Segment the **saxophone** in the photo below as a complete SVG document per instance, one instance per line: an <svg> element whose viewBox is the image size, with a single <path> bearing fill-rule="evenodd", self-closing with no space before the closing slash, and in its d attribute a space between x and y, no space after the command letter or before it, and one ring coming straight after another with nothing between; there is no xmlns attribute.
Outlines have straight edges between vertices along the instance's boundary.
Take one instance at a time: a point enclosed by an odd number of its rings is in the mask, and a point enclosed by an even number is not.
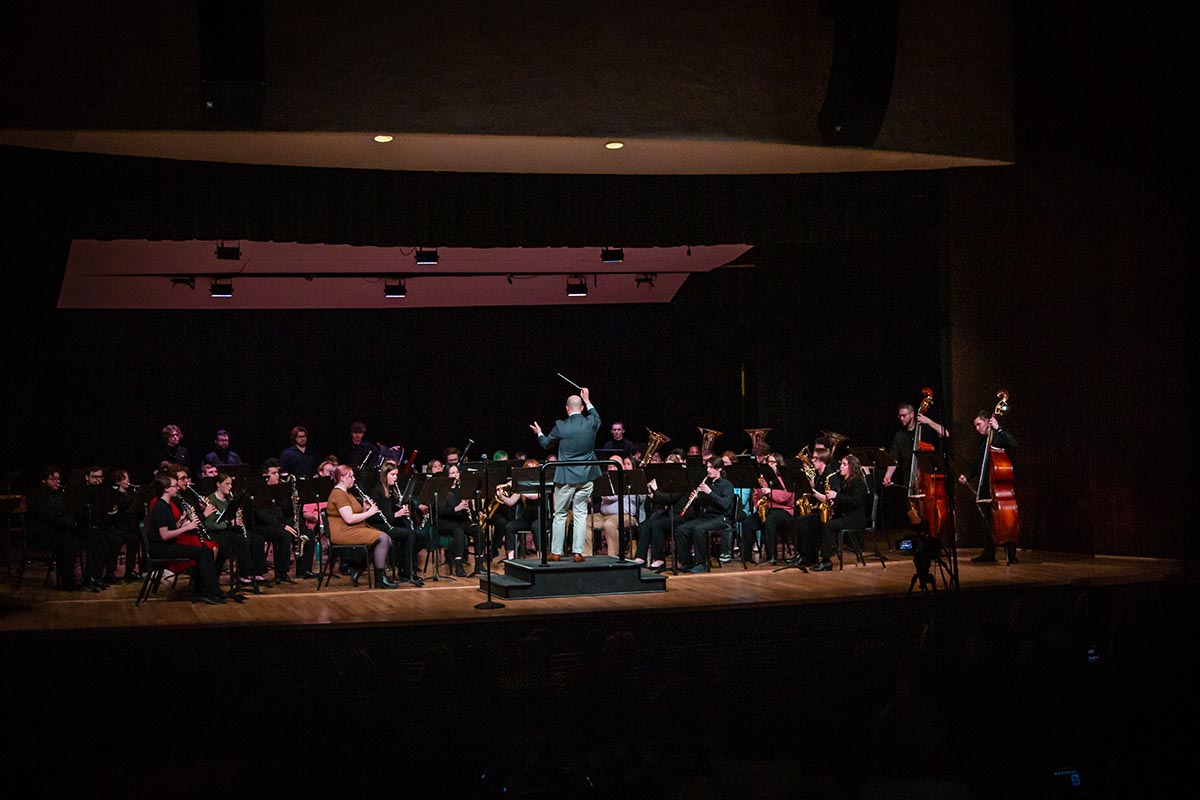
<svg viewBox="0 0 1200 800"><path fill-rule="evenodd" d="M801 463L803 471L811 486L815 489L816 485L816 470L810 459L807 445L797 455L796 457ZM813 514L812 502L807 494L800 494L795 503L800 514L805 515Z"/></svg>
<svg viewBox="0 0 1200 800"><path fill-rule="evenodd" d="M759 478L762 489L767 491L768 494L759 497L755 503L760 523L765 524L769 506L769 488L765 479L760 474Z"/></svg>
<svg viewBox="0 0 1200 800"><path fill-rule="evenodd" d="M503 503L499 498L493 498L488 507L481 520L481 525L486 525L491 524L492 519ZM511 479L506 482L497 486L497 491L507 497L511 497L513 493L512 485L513 481Z"/></svg>
<svg viewBox="0 0 1200 800"><path fill-rule="evenodd" d="M830 475L825 478L824 487L824 494L826 494L826 499L819 504L819 508L821 517L821 522L824 523L828 522L832 515L833 506L833 502L827 497L830 490L830 482L833 476Z"/></svg>

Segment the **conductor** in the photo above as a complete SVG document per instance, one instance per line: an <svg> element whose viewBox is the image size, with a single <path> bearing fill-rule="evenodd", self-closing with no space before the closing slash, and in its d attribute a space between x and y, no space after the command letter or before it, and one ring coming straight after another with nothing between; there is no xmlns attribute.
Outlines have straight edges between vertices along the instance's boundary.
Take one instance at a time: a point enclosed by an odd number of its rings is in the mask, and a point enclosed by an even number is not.
<svg viewBox="0 0 1200 800"><path fill-rule="evenodd" d="M586 529L588 522L588 502L593 490L593 480L601 474L598 466L557 466L554 471L554 510L551 548L547 558L551 561L561 561L565 536L568 509L572 509L574 532L572 544L575 562L583 562L584 536L591 534ZM536 420L530 427L542 447L548 449L558 442L558 461L592 460L596 458L594 451L596 437L601 423L599 415L589 398L589 389L580 386L580 394L568 397L566 404L566 419L558 420L549 435L545 435Z"/></svg>

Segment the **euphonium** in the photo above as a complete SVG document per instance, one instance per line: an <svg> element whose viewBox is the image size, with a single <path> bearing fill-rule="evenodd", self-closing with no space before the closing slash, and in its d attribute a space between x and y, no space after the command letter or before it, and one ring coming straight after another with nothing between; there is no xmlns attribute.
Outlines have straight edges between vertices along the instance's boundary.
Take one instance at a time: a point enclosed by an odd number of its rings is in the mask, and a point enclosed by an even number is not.
<svg viewBox="0 0 1200 800"><path fill-rule="evenodd" d="M649 439L646 449L638 465L639 468L643 468L649 464L653 455L662 444L670 442L670 438L663 434L654 431L647 428Z"/></svg>
<svg viewBox="0 0 1200 800"><path fill-rule="evenodd" d="M698 428L702 435L701 452L712 451L712 446L716 439L723 435L723 433L713 429L709 429L702 427Z"/></svg>
<svg viewBox="0 0 1200 800"><path fill-rule="evenodd" d="M753 452L755 446L765 442L765 436L773 428L756 428L754 429L744 429L747 434L750 435L752 442L751 452Z"/></svg>

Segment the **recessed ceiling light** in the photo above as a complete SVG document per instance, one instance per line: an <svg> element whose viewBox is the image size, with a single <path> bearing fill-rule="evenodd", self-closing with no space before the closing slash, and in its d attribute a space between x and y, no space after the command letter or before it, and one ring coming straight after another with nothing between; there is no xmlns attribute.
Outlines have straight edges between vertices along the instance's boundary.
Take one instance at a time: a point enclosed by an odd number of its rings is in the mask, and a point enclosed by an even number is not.
<svg viewBox="0 0 1200 800"><path fill-rule="evenodd" d="M374 136L374 141L380 143L387 143L393 141L394 136L385 134L382 134Z"/></svg>
<svg viewBox="0 0 1200 800"><path fill-rule="evenodd" d="M624 143L619 141L609 141L604 145L606 149L614 150L618 150L624 147Z"/></svg>

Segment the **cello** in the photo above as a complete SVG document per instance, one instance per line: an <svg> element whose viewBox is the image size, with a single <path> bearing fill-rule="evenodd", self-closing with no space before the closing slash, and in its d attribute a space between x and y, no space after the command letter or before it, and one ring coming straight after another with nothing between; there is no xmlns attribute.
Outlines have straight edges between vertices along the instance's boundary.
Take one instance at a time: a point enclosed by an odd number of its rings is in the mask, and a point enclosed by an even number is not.
<svg viewBox="0 0 1200 800"><path fill-rule="evenodd" d="M1019 515L1014 489L1014 473L1012 461L1004 449L993 445L994 428L989 425L978 485L975 490L980 510L992 532L993 541L998 545L1016 544L1019 534ZM993 413L994 418L1003 416L1009 409L1009 396L1006 390L999 390ZM988 482L988 495L983 497L985 476Z"/></svg>
<svg viewBox="0 0 1200 800"><path fill-rule="evenodd" d="M921 428L920 415L924 415L933 403L933 391L929 388L922 388L923 399L915 415L914 443L910 468L908 520L913 525L925 524L928 535L937 538L942 534L949 520L949 510L944 473L919 470L918 452L931 452L935 449L933 445L921 439Z"/></svg>

